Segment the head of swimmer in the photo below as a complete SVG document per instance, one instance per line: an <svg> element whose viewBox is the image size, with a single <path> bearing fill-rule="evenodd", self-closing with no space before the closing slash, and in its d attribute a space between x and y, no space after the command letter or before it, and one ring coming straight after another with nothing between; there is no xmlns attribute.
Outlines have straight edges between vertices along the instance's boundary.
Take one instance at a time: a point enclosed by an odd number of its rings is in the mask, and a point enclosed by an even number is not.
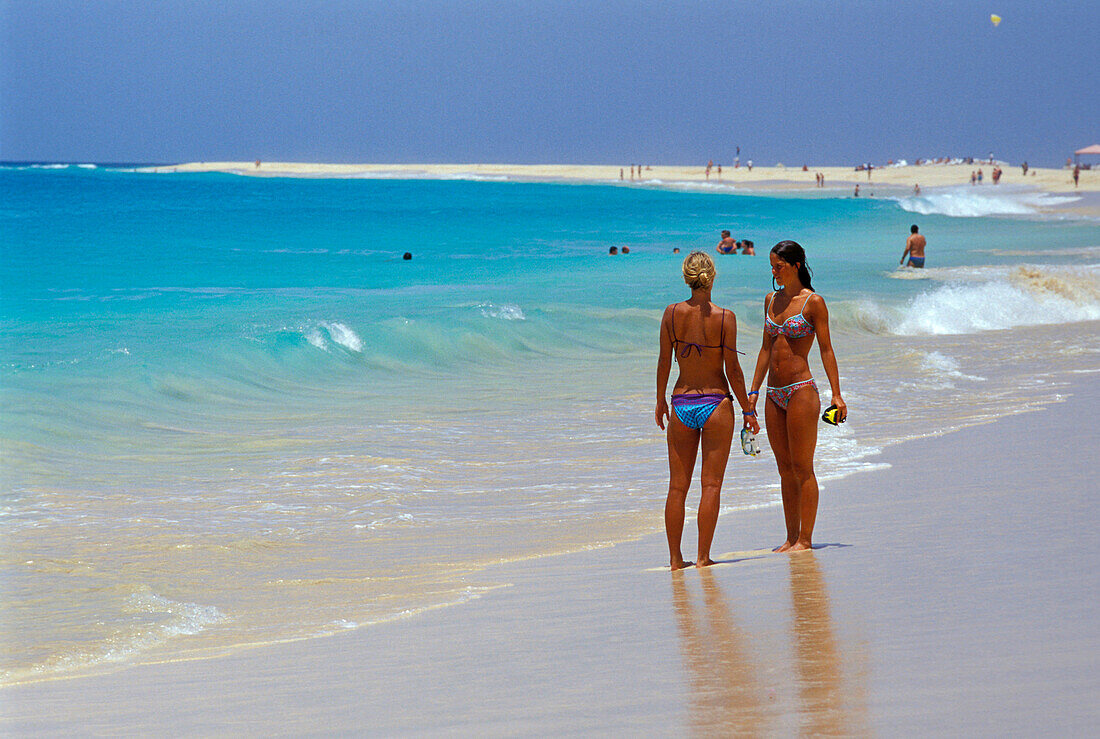
<svg viewBox="0 0 1100 739"><path fill-rule="evenodd" d="M715 264L709 255L701 251L692 251L684 260L682 269L685 283L693 290L709 290L713 284L716 273Z"/></svg>
<svg viewBox="0 0 1100 739"><path fill-rule="evenodd" d="M770 250L770 260L773 278L778 285L794 284L795 276L804 288L814 291L811 283L812 273L807 266L804 248L795 241L786 240L778 243Z"/></svg>

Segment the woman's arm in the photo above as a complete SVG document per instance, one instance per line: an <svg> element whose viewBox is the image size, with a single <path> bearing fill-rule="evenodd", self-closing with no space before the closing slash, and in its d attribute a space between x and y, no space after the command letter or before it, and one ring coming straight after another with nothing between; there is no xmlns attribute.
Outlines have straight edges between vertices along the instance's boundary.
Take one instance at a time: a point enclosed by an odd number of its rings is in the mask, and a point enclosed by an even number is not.
<svg viewBox="0 0 1100 739"><path fill-rule="evenodd" d="M831 388L832 398L831 403L837 407L839 420L843 421L847 414L847 408L841 394L838 367L831 341L828 310L823 298L815 295L811 300L811 311L810 315L816 332L823 366Z"/></svg>
<svg viewBox="0 0 1100 739"><path fill-rule="evenodd" d="M744 375L736 351L736 315L731 311L726 311L723 317L725 342L723 349L723 357L726 375L730 383L731 390L742 410L744 424L754 433L759 432L759 425L754 408L754 404L746 392Z"/></svg>
<svg viewBox="0 0 1100 739"><path fill-rule="evenodd" d="M750 410L755 410L755 405L759 398L759 390L763 383L770 364L771 354L774 341L774 337L768 335L767 331L762 331L762 342L749 391L751 394L749 399L753 406ZM769 300L766 296L764 304L764 313L766 317Z"/></svg>
<svg viewBox="0 0 1100 739"><path fill-rule="evenodd" d="M656 396L655 421L661 429L665 429L665 421L669 415L667 400L667 385L671 369L672 355L671 323L673 306L669 305L666 309L661 322L659 345L659 354L656 379Z"/></svg>

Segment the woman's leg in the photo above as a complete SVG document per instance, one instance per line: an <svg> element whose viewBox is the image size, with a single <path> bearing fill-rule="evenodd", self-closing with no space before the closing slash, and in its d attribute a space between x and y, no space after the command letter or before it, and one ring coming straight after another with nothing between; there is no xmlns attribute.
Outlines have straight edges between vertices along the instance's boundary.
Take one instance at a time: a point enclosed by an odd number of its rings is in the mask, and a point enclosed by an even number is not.
<svg viewBox="0 0 1100 739"><path fill-rule="evenodd" d="M702 430L702 442L701 495L698 514L698 552L696 567L711 565L710 551L720 509L721 489L730 452L735 425L732 402L726 399L713 412Z"/></svg>
<svg viewBox="0 0 1100 739"><path fill-rule="evenodd" d="M781 479L781 491L785 523L787 532L785 541L772 551L784 552L791 548L797 541L800 529L799 516L798 486L794 474L789 445L789 435L787 427L787 413L770 400L765 402L765 420L768 439L777 464L778 471Z"/></svg>
<svg viewBox="0 0 1100 739"><path fill-rule="evenodd" d="M670 416L667 432L670 477L668 493L664 512L666 532L670 554L670 565L673 570L680 569L693 563L683 561L681 550L681 543L685 514L685 501L693 472L699 444L700 431L684 425L673 411Z"/></svg>
<svg viewBox="0 0 1100 739"><path fill-rule="evenodd" d="M794 477L797 487L797 515L799 524L797 536L789 551L800 551L812 548L812 538L818 506L819 491L814 468L814 458L816 447L820 409L820 396L812 387L804 387L796 391L789 401L786 415L789 451Z"/></svg>

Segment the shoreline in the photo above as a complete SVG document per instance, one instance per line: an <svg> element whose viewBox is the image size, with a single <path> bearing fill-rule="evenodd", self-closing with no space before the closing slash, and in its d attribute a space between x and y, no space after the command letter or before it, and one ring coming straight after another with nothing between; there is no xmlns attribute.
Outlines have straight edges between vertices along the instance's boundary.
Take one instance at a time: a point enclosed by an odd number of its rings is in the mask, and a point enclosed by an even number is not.
<svg viewBox="0 0 1100 739"><path fill-rule="evenodd" d="M819 193L823 195L849 197L857 184L863 197L911 197L917 184L925 195L966 186L982 196L1032 194L1056 197L1052 203L1034 202L1029 204L1036 212L1085 218L1100 218L1100 170L1081 170L1080 187L1074 187L1069 169L1031 168L1025 178L1019 167L999 163L1005 171L1000 185L993 185L989 174L993 166L987 163L889 166L873 169L871 176L847 166L787 167L782 165L724 168L720 178L715 170L708 179L704 166L649 166L636 180L629 177L629 167L609 165L422 164L340 164L285 162L194 162L139 168L135 171L160 174L213 172L255 177L366 179L425 179L622 185L626 186L698 189L719 192L789 194ZM970 173L981 167L985 175L984 184L970 186ZM824 175L824 187L816 186L817 173ZM1066 203L1066 197L1078 198Z"/></svg>
<svg viewBox="0 0 1100 739"><path fill-rule="evenodd" d="M1098 441L1090 420L1100 408L1100 377L1094 370L1073 380L1068 400L1041 408L1026 424L1007 418L904 444L881 454L889 467L825 484L816 547L812 554L774 555L764 548L781 536L782 520L773 507L720 518L716 540L717 567L673 573L661 571L666 552L661 533L606 549L497 566L470 576L470 586L507 586L462 605L327 638L245 650L212 659L133 666L105 674L5 688L3 727L13 733L51 733L79 726L94 733L149 733L171 728L188 733L215 733L247 725L252 732L309 732L322 717L331 732L369 725L377 733L545 733L560 731L595 733L632 728L708 734L735 724L757 733L982 733L1081 730L1100 717L1090 698L1100 685L1094 653L1100 639L1094 576L1086 563L1098 537L1076 525L1091 503L1077 461ZM982 529L997 536L978 549L974 537ZM1037 427L1046 430L1045 443L1034 444Z"/></svg>
<svg viewBox="0 0 1100 739"><path fill-rule="evenodd" d="M910 192L916 184L923 188L969 185L969 173L981 168L985 174L985 182L974 187L988 190L1007 185L1025 185L1044 192L1061 194L1100 192L1100 170L1082 170L1079 186L1074 187L1069 169L1032 167L1025 178L1017 166L996 162L1005 170L1000 185L993 185L989 173L990 163L905 165L874 168L870 176L849 166L809 166L807 170L782 165L724 168L721 177L714 170L708 178L704 166L648 166L639 177L631 179L627 165L577 165L569 164L535 165L481 163L446 164L427 164L268 162L220 161L215 162L190 162L137 168L141 172L160 173L218 172L261 177L478 179L499 179L552 182L561 181L617 183L643 185L654 182L739 187L768 190L806 190L847 188L859 184L861 188L896 187ZM825 188L816 187L816 173L825 175Z"/></svg>

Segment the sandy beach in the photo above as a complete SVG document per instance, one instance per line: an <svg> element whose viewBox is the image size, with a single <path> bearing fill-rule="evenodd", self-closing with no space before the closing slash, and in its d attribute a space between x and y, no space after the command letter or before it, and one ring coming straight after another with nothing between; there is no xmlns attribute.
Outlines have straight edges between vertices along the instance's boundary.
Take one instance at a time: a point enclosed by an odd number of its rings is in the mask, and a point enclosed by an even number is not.
<svg viewBox="0 0 1100 739"><path fill-rule="evenodd" d="M0 194L0 736L1089 736L1100 723L1100 578L1093 565L1100 384L1100 149L1094 92L1079 77L1099 62L1095 2L899 11L888 4L556 3L282 3L4 3ZM700 429L678 553L677 540L688 426ZM755 414L735 398L757 398L757 447L741 436ZM801 525L793 553L781 547L797 509Z"/></svg>
<svg viewBox="0 0 1100 739"><path fill-rule="evenodd" d="M472 602L328 638L250 649L213 659L140 666L103 675L14 686L2 691L4 734L309 734L318 733L507 735L624 733L908 735L1084 734L1100 719L1095 699L1100 683L1095 655L1100 647L1099 579L1089 561L1100 540L1086 522L1090 516L1100 379L1093 371L1079 374L1063 400L1038 411L890 448L881 457L891 467L825 484L815 552L792 556L769 553L781 533L778 508L751 510L721 519L715 545L724 563L707 571L663 572L664 541L658 536L601 550L508 565L482 573L471 586L500 586ZM737 495L735 478L724 495Z"/></svg>
<svg viewBox="0 0 1100 739"><path fill-rule="evenodd" d="M816 187L816 173L824 174L826 188L853 188L858 183L866 196L877 186L912 190L917 184L922 188L969 185L970 173L981 168L985 177L983 187L992 188L991 165L987 162L971 164L935 164L880 167L873 169L870 176L849 166L809 166L802 172L802 165L784 166L724 167L721 176L713 169L708 177L704 166L647 166L633 182L652 181L724 185L762 190L812 189ZM629 165L527 165L505 164L335 164L284 162L204 162L192 162L148 168L152 172L227 172L257 176L338 177L510 178L534 181L620 181L620 169L626 182L631 182ZM1025 178L1020 167L1002 162L1003 175L1000 185L1026 185L1040 191L1054 193L1100 193L1100 170L1082 170L1078 187L1074 187L1071 170L1063 168L1030 168Z"/></svg>

